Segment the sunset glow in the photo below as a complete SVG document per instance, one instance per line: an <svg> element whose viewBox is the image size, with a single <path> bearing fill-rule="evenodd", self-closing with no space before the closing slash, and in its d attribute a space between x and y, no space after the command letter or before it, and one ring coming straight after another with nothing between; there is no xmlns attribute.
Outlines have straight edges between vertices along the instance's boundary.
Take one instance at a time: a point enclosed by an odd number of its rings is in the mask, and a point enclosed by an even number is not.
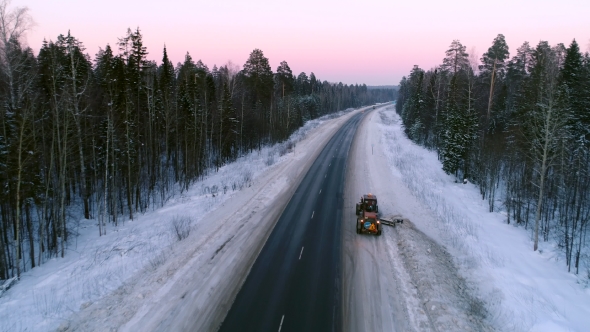
<svg viewBox="0 0 590 332"><path fill-rule="evenodd" d="M225 64L229 60L241 66L254 48L262 49L274 71L283 59L288 62L294 73L313 72L321 80L351 84L386 85L399 83L401 77L408 74L414 64L427 69L439 64L452 40L457 39L480 57L499 33L505 34L512 56L519 45L528 40L532 46L545 39L552 45L563 42L567 47L575 37L583 51L587 51L590 38L590 2L575 0L552 1L544 0L511 1L499 0L492 4L462 0L450 2L432 1L410 1L406 2L370 0L365 1L335 0L320 1L302 0L296 2L278 0L226 1L191 1L171 0L162 2L107 0L96 2L73 0L12 0L11 7L27 6L37 25L27 35L28 45L38 52L43 40L55 40L59 34L70 33L83 42L92 59L100 47L115 46L118 38L124 36L128 28L140 28L149 53L148 58L160 62L165 44L173 63L181 62L188 51L195 60L200 59L211 68Z"/></svg>

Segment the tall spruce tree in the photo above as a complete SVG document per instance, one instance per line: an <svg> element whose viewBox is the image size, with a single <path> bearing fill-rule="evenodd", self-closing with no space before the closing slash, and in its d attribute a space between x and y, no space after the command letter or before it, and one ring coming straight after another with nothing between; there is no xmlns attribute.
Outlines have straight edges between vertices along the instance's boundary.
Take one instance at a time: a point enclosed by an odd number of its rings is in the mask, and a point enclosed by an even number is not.
<svg viewBox="0 0 590 332"><path fill-rule="evenodd" d="M243 67L242 73L249 99L250 109L254 110L255 117L254 120L261 129L255 132L251 132L256 145L260 148L264 139L268 137L269 132L270 106L273 90L273 74L268 60L260 49L256 49L251 52L249 57Z"/></svg>
<svg viewBox="0 0 590 332"><path fill-rule="evenodd" d="M464 177L468 176L466 172L469 162L468 158L470 149L476 139L477 125L477 118L473 109L468 106L463 97L458 85L459 76L455 75L451 78L449 89L449 95L445 112L444 121L444 128L442 131L442 150L441 154L444 171L449 174L459 175L459 172L462 168Z"/></svg>
<svg viewBox="0 0 590 332"><path fill-rule="evenodd" d="M270 66L268 60L260 49L254 49L251 53L242 70L251 93L252 93L252 103L255 104L259 102L263 103L264 105L268 105L270 102L273 84L273 74Z"/></svg>
<svg viewBox="0 0 590 332"><path fill-rule="evenodd" d="M586 72L583 62L583 58L576 40L574 39L567 50L564 61L563 68L561 72L561 82L566 90L568 106L572 114L572 122L570 125L575 131L575 135L578 139L585 137L585 141L590 138L585 136L590 124L590 115L588 115L588 101L590 92L587 91L588 86Z"/></svg>

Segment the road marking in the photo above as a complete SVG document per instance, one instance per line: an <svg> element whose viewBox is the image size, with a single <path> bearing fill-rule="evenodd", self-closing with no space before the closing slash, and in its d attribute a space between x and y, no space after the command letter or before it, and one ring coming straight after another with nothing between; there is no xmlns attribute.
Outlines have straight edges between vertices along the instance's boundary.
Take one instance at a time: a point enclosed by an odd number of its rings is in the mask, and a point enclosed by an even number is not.
<svg viewBox="0 0 590 332"><path fill-rule="evenodd" d="M304 247L302 247L299 258L299 261L301 259L303 250L304 250Z"/></svg>
<svg viewBox="0 0 590 332"><path fill-rule="evenodd" d="M327 175L326 173L325 177L326 179Z"/></svg>
<svg viewBox="0 0 590 332"><path fill-rule="evenodd" d="M311 218L312 220L315 212L316 211L313 211L312 214Z"/></svg>
<svg viewBox="0 0 590 332"><path fill-rule="evenodd" d="M278 331L280 332L281 330L284 318L284 316L283 314L281 321Z"/></svg>
<svg viewBox="0 0 590 332"><path fill-rule="evenodd" d="M321 190L322 192L321 188L319 194L321 194Z"/></svg>

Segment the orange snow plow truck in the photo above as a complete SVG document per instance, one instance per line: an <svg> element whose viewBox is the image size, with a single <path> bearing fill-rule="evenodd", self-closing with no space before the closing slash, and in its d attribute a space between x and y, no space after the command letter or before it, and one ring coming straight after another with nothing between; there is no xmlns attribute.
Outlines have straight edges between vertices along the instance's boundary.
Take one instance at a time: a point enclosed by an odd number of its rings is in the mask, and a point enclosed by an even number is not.
<svg viewBox="0 0 590 332"><path fill-rule="evenodd" d="M377 235L381 235L382 232L381 225L378 215L378 210L377 197L372 194L367 194L362 196L360 202L356 204L356 213L357 217L356 230L357 234L367 233Z"/></svg>
<svg viewBox="0 0 590 332"><path fill-rule="evenodd" d="M403 219L396 219L392 218L388 219L384 218L380 218L377 199L376 195L370 193L365 195L361 196L360 202L356 204L356 216L357 214L356 230L357 234L367 233L377 235L382 235L382 226L383 224L391 226L395 226L396 223L403 223Z"/></svg>

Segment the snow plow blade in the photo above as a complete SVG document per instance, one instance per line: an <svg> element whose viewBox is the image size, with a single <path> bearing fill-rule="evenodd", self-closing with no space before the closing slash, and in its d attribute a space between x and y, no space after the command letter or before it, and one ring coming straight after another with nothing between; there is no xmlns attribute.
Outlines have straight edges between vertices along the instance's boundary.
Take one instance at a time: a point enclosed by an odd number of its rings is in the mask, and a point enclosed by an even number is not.
<svg viewBox="0 0 590 332"><path fill-rule="evenodd" d="M381 225L382 224L390 226L394 226L398 223L403 223L403 219L399 218L389 218L391 219L385 218L380 218Z"/></svg>

